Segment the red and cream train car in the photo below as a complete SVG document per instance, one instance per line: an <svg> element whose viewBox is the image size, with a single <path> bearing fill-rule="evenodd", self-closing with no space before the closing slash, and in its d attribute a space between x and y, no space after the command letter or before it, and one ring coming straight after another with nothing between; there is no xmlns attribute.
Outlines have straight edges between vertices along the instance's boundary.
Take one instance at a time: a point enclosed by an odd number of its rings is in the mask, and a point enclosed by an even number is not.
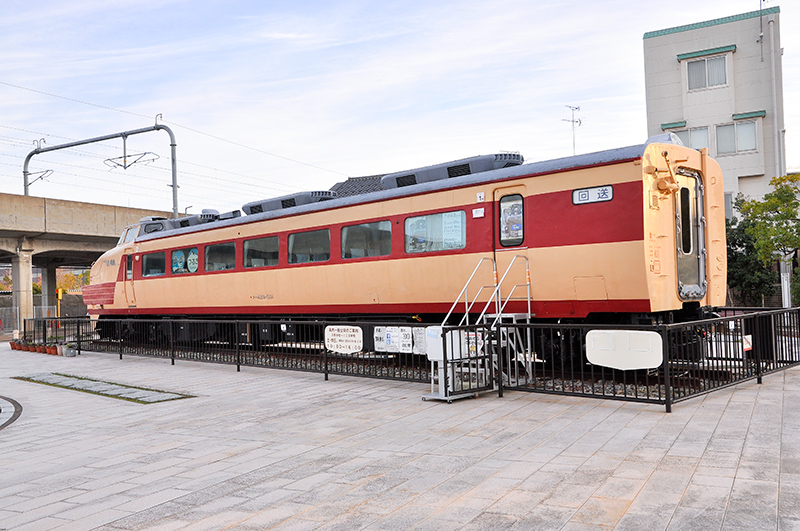
<svg viewBox="0 0 800 531"><path fill-rule="evenodd" d="M647 144L531 164L514 161L500 169L453 171L453 164L384 177L384 190L298 205L295 196L245 205L245 213L209 214L176 220L146 219L125 231L118 245L95 262L83 297L95 317L314 317L358 319L422 317L428 323L442 320L480 260L494 259L501 274L514 259L506 285L526 283L525 260L514 260L517 255L527 258L531 283L530 309L536 318L620 322L698 317L700 310L725 304L726 252L722 173L706 152L682 147L673 135L660 135ZM527 312L528 296L519 289L505 311ZM479 271L480 284L492 283L490 267ZM496 167L515 156L497 155ZM298 196L313 200L330 192Z"/></svg>

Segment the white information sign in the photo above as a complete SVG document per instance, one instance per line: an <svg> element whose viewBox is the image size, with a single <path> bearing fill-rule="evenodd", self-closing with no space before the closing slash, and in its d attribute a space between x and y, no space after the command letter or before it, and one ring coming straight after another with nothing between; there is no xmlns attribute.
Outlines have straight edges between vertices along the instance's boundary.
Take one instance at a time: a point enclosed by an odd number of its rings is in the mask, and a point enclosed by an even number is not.
<svg viewBox="0 0 800 531"><path fill-rule="evenodd" d="M355 353L363 350L363 332L361 328L356 326L326 326L325 331L325 346L329 351L345 354Z"/></svg>
<svg viewBox="0 0 800 531"><path fill-rule="evenodd" d="M597 187L574 190L572 198L573 204L577 205L584 204L611 201L613 198L613 187L610 185Z"/></svg>
<svg viewBox="0 0 800 531"><path fill-rule="evenodd" d="M374 329L373 335L374 347L376 352L386 352L386 327L376 326Z"/></svg>
<svg viewBox="0 0 800 531"><path fill-rule="evenodd" d="M399 327L399 352L404 353L413 353L413 344L412 327Z"/></svg>
<svg viewBox="0 0 800 531"><path fill-rule="evenodd" d="M416 327L412 329L413 341L413 345L412 352L415 354L423 355L427 353L426 329L421 327Z"/></svg>
<svg viewBox="0 0 800 531"><path fill-rule="evenodd" d="M399 327L395 326L385 327L385 338L386 352L393 353L399 352L400 348L400 332Z"/></svg>
<svg viewBox="0 0 800 531"><path fill-rule="evenodd" d="M461 248L462 236L462 212L450 212L442 214L442 237L443 247L446 249Z"/></svg>
<svg viewBox="0 0 800 531"><path fill-rule="evenodd" d="M591 364L622 370L633 370L659 368L663 362L663 342L661 337L658 333L650 331L604 330L592 330L587 333L586 340L586 358Z"/></svg>

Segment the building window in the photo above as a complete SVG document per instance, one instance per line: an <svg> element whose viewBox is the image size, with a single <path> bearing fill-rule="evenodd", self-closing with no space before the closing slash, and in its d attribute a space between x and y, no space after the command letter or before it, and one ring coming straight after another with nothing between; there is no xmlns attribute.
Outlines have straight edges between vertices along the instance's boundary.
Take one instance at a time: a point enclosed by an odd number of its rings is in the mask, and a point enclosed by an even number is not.
<svg viewBox="0 0 800 531"><path fill-rule="evenodd" d="M172 251L171 257L172 261L172 274L177 274L196 273L198 270L198 249L195 247L177 250Z"/></svg>
<svg viewBox="0 0 800 531"><path fill-rule="evenodd" d="M451 212L413 217L405 219L405 251L409 253L432 252L445 250L462 249L466 246L466 215L464 211Z"/></svg>
<svg viewBox="0 0 800 531"><path fill-rule="evenodd" d="M718 86L727 85L726 66L726 59L724 55L687 62L688 88L690 91Z"/></svg>
<svg viewBox="0 0 800 531"><path fill-rule="evenodd" d="M377 256L388 256L391 252L391 221L375 222L343 227L341 231L341 255L343 259L359 258Z"/></svg>
<svg viewBox="0 0 800 531"><path fill-rule="evenodd" d="M730 154L748 151L753 151L757 150L756 125L754 121L716 126L717 148L717 154Z"/></svg>
<svg viewBox="0 0 800 531"><path fill-rule="evenodd" d="M698 128L679 131L675 131L675 133L680 139L684 145L696 150L709 147L709 141L708 128Z"/></svg>
<svg viewBox="0 0 800 531"><path fill-rule="evenodd" d="M225 243L209 245L205 247L205 271L218 271L235 269L235 244L232 242Z"/></svg>
<svg viewBox="0 0 800 531"><path fill-rule="evenodd" d="M272 266L278 265L279 257L279 244L277 236L249 240L245 240L243 245L244 263L245 268Z"/></svg>
<svg viewBox="0 0 800 531"><path fill-rule="evenodd" d="M142 270L143 277L161 276L165 274L165 253L163 252L144 254L142 258L143 263Z"/></svg>
<svg viewBox="0 0 800 531"><path fill-rule="evenodd" d="M299 233L289 235L288 241L289 264L296 264L326 261L330 259L330 229L319 230Z"/></svg>

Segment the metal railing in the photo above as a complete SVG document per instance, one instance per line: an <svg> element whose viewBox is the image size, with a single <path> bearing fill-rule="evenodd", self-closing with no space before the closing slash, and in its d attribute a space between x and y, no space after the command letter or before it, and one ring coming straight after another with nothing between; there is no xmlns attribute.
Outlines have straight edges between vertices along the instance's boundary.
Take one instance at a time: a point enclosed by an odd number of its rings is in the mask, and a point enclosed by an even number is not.
<svg viewBox="0 0 800 531"><path fill-rule="evenodd" d="M171 359L173 365L176 360L220 363L241 366L265 367L321 373L346 375L408 381L427 382L430 376L424 350L420 351L420 338L424 333L424 325L388 325L380 323L353 323L309 321L241 320L159 320L121 319L94 321L84 318L72 319L26 319L23 339L30 343L57 341L75 343L80 349L124 355L145 356ZM330 327L360 329L360 348L352 341L340 353L326 347L325 336Z"/></svg>
<svg viewBox="0 0 800 531"><path fill-rule="evenodd" d="M236 321L119 319L96 322L85 319L26 319L22 338L29 343L70 342L78 349L122 355L150 356L177 360L198 361L315 372L334 374L431 383L432 398L445 399L496 390L501 397L505 390L524 391L663 404L669 412L673 403L752 379L761 383L763 375L800 364L800 309L778 310L727 308L720 311L721 317L686 323L645 326L507 323L462 325L457 327L312 321L243 320ZM650 369L620 370L589 363L586 356L587 335L591 330L655 331L663 348L663 361ZM359 339L338 347L325 338L330 329L357 331ZM440 357L433 363L427 359L434 341ZM432 393L437 383L440 392Z"/></svg>

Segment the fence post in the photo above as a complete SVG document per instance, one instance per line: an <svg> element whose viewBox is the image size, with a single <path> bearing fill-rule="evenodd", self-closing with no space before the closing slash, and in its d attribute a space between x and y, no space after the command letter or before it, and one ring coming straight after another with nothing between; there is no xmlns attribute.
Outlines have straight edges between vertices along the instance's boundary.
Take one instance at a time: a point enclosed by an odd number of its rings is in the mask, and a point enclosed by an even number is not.
<svg viewBox="0 0 800 531"><path fill-rule="evenodd" d="M761 357L761 346L766 344L768 339L766 336L766 330L762 330L765 319L765 316L754 317L754 330L752 340L751 339L752 351L754 354L755 367L758 384L762 384Z"/></svg>
<svg viewBox="0 0 800 531"><path fill-rule="evenodd" d="M329 379L328 351L327 347L324 343L324 331L327 327L327 323L322 322L323 330L323 353L324 375L324 381L328 381Z"/></svg>
<svg viewBox="0 0 800 531"><path fill-rule="evenodd" d="M496 371L496 375L498 391L498 398L503 398L503 362L505 361L503 357L503 350L501 337L501 320L497 318L496 333L496 356L497 358L496 363L490 363L490 368ZM487 348L487 342L491 346L491 329L486 330L484 331L489 332L488 337L489 341L484 341L484 348Z"/></svg>
<svg viewBox="0 0 800 531"><path fill-rule="evenodd" d="M77 354L79 355L81 354L82 346L82 325L83 321L84 320L80 319L77 322Z"/></svg>
<svg viewBox="0 0 800 531"><path fill-rule="evenodd" d="M169 345L170 351L171 365L175 366L175 359L174 336L173 329L174 323L174 319L168 319L168 328L169 334L168 332Z"/></svg>
<svg viewBox="0 0 800 531"><path fill-rule="evenodd" d="M122 360L123 358L123 349L122 326L122 321L118 319L116 321L116 336L118 343L119 359Z"/></svg>
<svg viewBox="0 0 800 531"><path fill-rule="evenodd" d="M664 356L663 365L665 392L665 403L666 413L671 413L672 405L672 396L670 372L671 351L672 351L669 339L669 334L666 325L661 325L661 331Z"/></svg>
<svg viewBox="0 0 800 531"><path fill-rule="evenodd" d="M237 368L237 372L240 372L241 360L240 361L239 338L239 322L238 320L234 322L233 337L235 349L236 360Z"/></svg>

